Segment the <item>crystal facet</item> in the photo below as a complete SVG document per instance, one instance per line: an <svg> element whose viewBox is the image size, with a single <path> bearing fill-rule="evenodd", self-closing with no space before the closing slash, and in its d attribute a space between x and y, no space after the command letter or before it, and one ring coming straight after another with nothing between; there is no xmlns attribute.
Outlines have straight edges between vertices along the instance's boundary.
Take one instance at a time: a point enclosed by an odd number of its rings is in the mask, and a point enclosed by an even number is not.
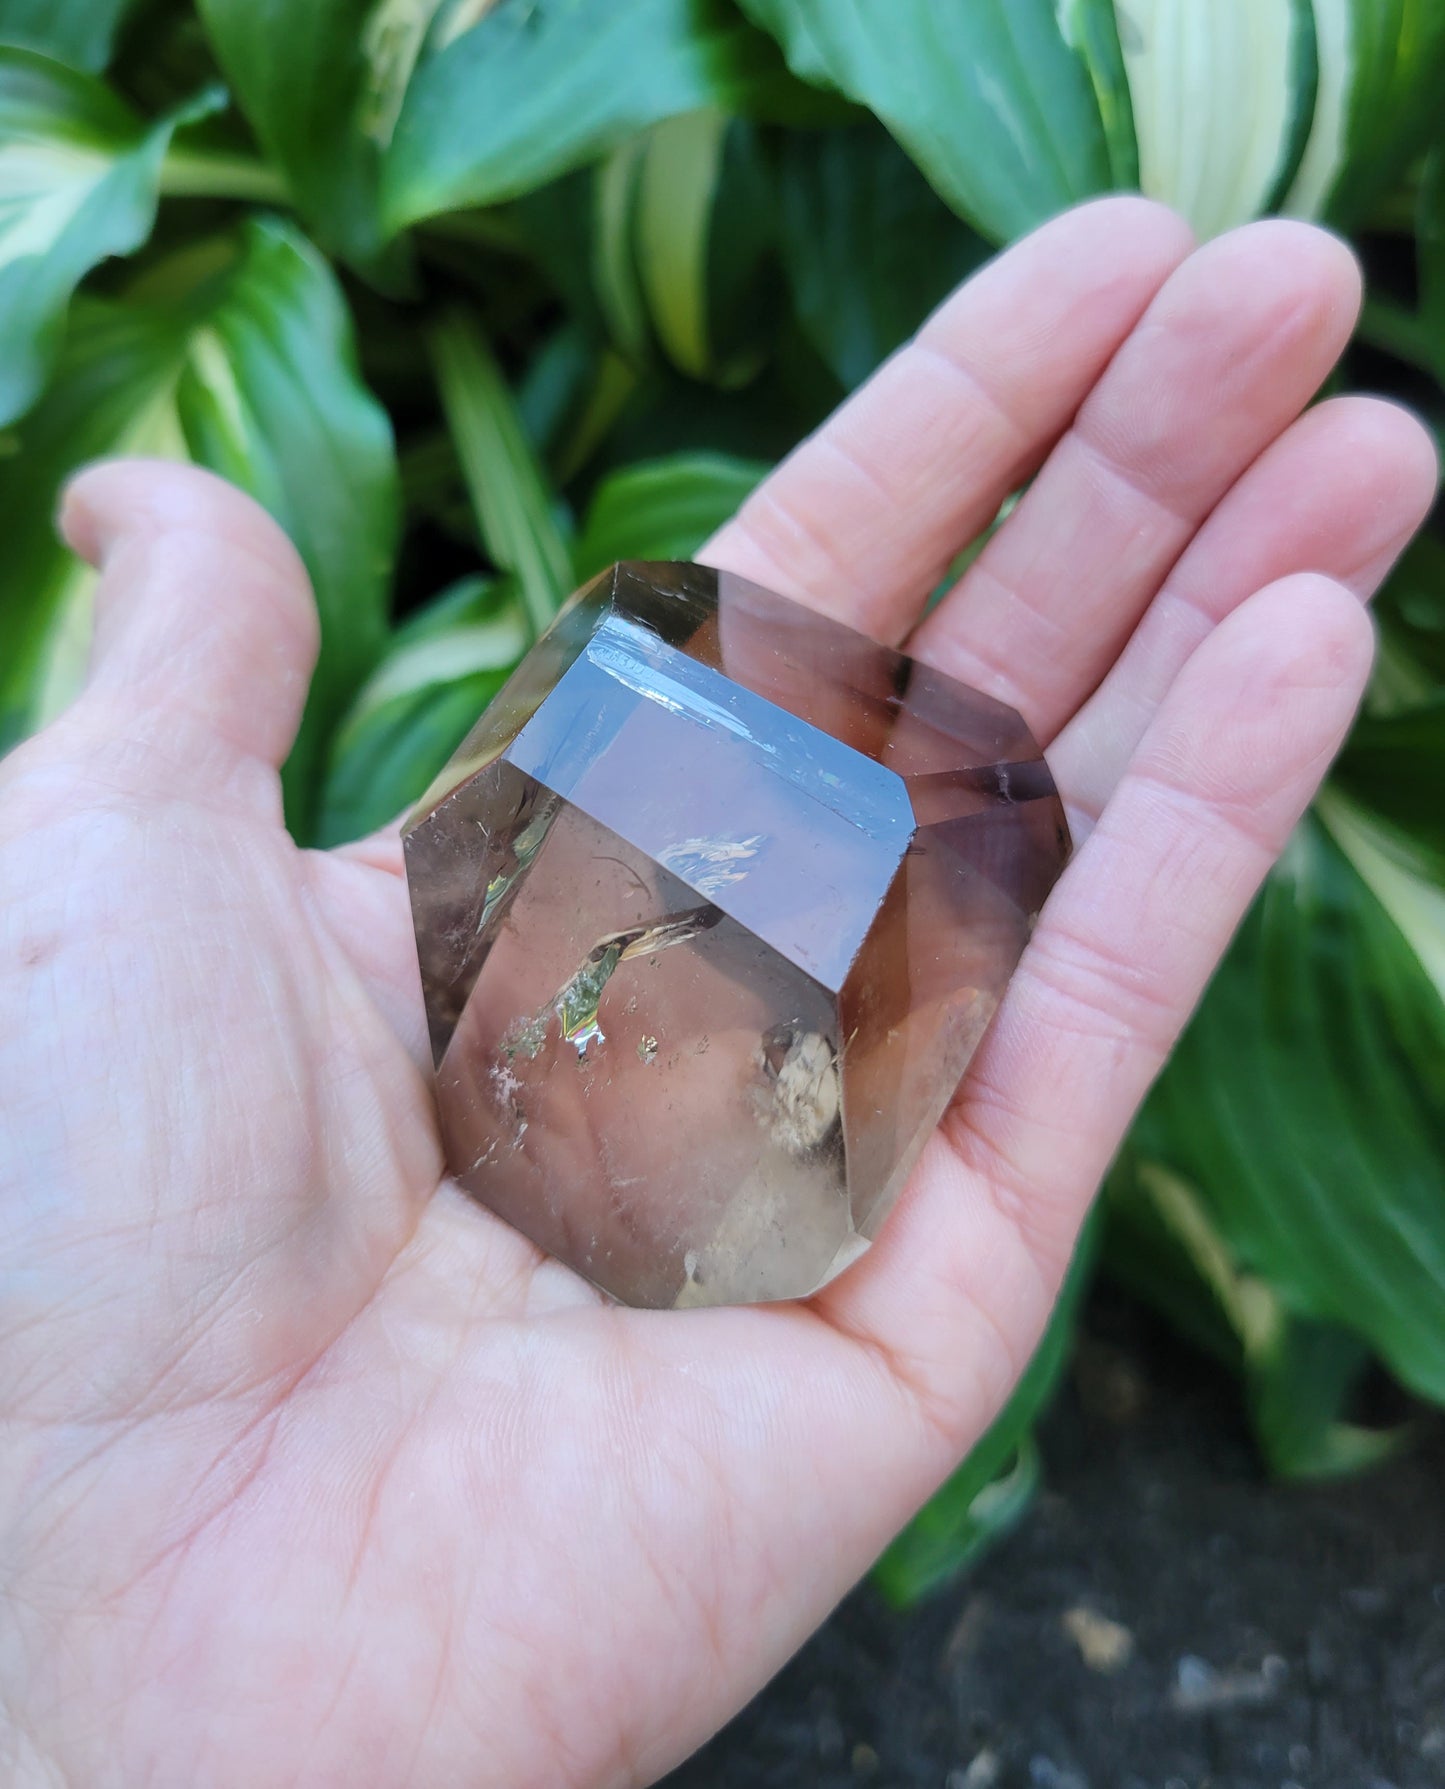
<svg viewBox="0 0 1445 1789"><path fill-rule="evenodd" d="M813 1293L868 1247L975 1050L1069 848L1062 806L1038 749L1017 713L814 612L736 577L694 565L623 563L574 596L474 728L407 825L404 850L450 1171L480 1202L622 1302L657 1307L783 1299Z"/></svg>

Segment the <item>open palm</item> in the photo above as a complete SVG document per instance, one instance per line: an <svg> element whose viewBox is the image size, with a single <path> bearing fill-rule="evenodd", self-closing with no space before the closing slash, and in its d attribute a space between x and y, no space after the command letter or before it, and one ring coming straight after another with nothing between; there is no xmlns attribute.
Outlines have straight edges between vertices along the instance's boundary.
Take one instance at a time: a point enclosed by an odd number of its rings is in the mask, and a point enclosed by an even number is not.
<svg viewBox="0 0 1445 1789"><path fill-rule="evenodd" d="M836 614L1019 707L1048 749L1081 849L1050 901L974 1069L870 1256L806 1304L672 1313L619 1310L460 1195L441 1175L400 855L393 838L323 856L296 850L282 829L277 778L304 696L316 624L298 561L250 501L200 472L136 462L92 470L70 492L66 530L102 568L92 680L63 718L0 765L0 1589L0 1743L16 1784L544 1786L645 1783L697 1744L777 1667L991 1420L1039 1337L1088 1201L1140 1098L1349 724L1371 657L1366 598L1430 502L1435 464L1419 425L1384 403L1342 398L1301 414L1349 335L1359 294L1348 252L1306 226L1258 224L1192 254L1182 223L1142 200L1109 199L1058 220L985 270L784 466L700 555ZM947 564L1027 478L1030 490L955 591L919 619Z"/></svg>

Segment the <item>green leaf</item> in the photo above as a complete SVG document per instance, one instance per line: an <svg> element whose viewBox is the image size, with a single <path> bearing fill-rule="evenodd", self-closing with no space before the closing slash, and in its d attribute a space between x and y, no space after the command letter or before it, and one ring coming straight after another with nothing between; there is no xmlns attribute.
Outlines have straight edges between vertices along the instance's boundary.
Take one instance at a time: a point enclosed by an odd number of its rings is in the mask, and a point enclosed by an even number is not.
<svg viewBox="0 0 1445 1789"><path fill-rule="evenodd" d="M861 0L743 0L744 11L778 37L795 74L828 82L881 117L944 199L985 234L1001 240L1023 233L1059 210L1113 184L1114 172L1091 67L1061 33L1057 0L980 0L940 7L935 0L896 0L886 8Z"/></svg>
<svg viewBox="0 0 1445 1789"><path fill-rule="evenodd" d="M598 453L599 469L605 471L679 452L717 452L776 463L822 422L845 394L835 378L790 321L785 323L773 358L743 392L688 381L668 367L653 367L639 381Z"/></svg>
<svg viewBox="0 0 1445 1789"><path fill-rule="evenodd" d="M62 482L81 464L107 453L140 452L178 457L185 451L171 397L182 359L174 331L163 316L80 299L52 388L20 429L20 451L0 462L0 535L6 546L0 558L0 752L61 709L83 675L93 574L60 546L52 520Z"/></svg>
<svg viewBox="0 0 1445 1789"><path fill-rule="evenodd" d="M1431 533L1424 533L1411 544L1374 604L1381 640L1370 697L1371 713L1397 713L1445 695L1445 545Z"/></svg>
<svg viewBox="0 0 1445 1789"><path fill-rule="evenodd" d="M1197 1193L1232 1262L1292 1316L1349 1330L1376 1350L1403 1380L1423 1396L1445 1401L1445 1202L1441 1198L1441 1163L1445 1156L1445 897L1402 835L1335 791L1298 830L1145 1108L1135 1132L1136 1147Z"/></svg>
<svg viewBox="0 0 1445 1789"><path fill-rule="evenodd" d="M1240 1265L1198 1186L1128 1149L1107 1183L1103 1253L1110 1272L1144 1300L1155 1305L1176 1328L1244 1376L1255 1436L1272 1471L1283 1477L1321 1477L1375 1464L1402 1443L1404 1430L1369 1430L1347 1420L1345 1413L1370 1360L1369 1349L1345 1328L1292 1315L1273 1286Z"/></svg>
<svg viewBox="0 0 1445 1789"><path fill-rule="evenodd" d="M894 140L872 121L843 130L787 134L778 145L776 164L781 249L799 323L846 388L855 387L920 325L929 312L988 256L989 246L944 205Z"/></svg>
<svg viewBox="0 0 1445 1789"><path fill-rule="evenodd" d="M1115 2L1137 136L1142 191L1180 209L1201 237L1209 237L1277 207L1291 186L1306 151L1319 75L1312 0L1122 0Z"/></svg>
<svg viewBox="0 0 1445 1789"><path fill-rule="evenodd" d="M454 310L432 327L428 339L443 404L472 501L483 542L499 570L515 573L535 635L542 633L571 588L571 557L554 513L554 498L518 414L515 400L478 325L468 314Z"/></svg>
<svg viewBox="0 0 1445 1789"><path fill-rule="evenodd" d="M660 125L652 132L641 162L637 220L638 265L659 339L675 365L696 378L706 377L710 362L707 292L708 233L713 201L721 173L723 145L729 122L723 112L707 109L684 114Z"/></svg>
<svg viewBox="0 0 1445 1789"><path fill-rule="evenodd" d="M1441 83L1445 76L1445 13L1434 0L1313 0L1319 41L1320 89L1310 141L1286 209L1308 216L1327 214L1338 224L1355 224L1396 180L1425 145L1438 121Z"/></svg>
<svg viewBox="0 0 1445 1789"><path fill-rule="evenodd" d="M1359 70L1353 41L1356 17L1362 11L1361 0L1312 0L1316 31L1317 83L1313 116L1299 167L1281 209L1295 216L1314 218L1324 215L1347 152L1346 135L1352 88ZM1378 0L1364 0L1364 6L1374 7Z"/></svg>
<svg viewBox="0 0 1445 1789"><path fill-rule="evenodd" d="M593 298L615 346L631 367L640 368L647 363L652 350L652 330L637 261L636 222L642 168L650 143L644 134L624 142L601 163L592 177L593 213L592 291L577 309L583 315ZM683 117L705 117L709 114L692 114Z"/></svg>
<svg viewBox="0 0 1445 1789"><path fill-rule="evenodd" d="M553 467L571 456L577 435L589 427L589 414L595 407L599 387L609 381L604 363L615 362L615 356L579 325L569 322L561 324L539 345L521 375L514 395L523 429L542 460Z"/></svg>
<svg viewBox="0 0 1445 1789"><path fill-rule="evenodd" d="M1419 298L1418 333L1427 351L1419 359L1426 371L1433 371L1438 381L1445 384L1445 147L1437 147L1428 158L1417 204L1417 255Z"/></svg>
<svg viewBox="0 0 1445 1789"><path fill-rule="evenodd" d="M594 339L609 334L634 363L640 363L649 351L646 316L632 259L632 214L635 200L636 168L643 145L642 138L624 144L594 168L577 170L534 190L491 215L504 215L515 224L523 250L538 266L569 313L570 320Z"/></svg>
<svg viewBox="0 0 1445 1789"><path fill-rule="evenodd" d="M197 0L198 9L218 60L240 106L269 157L283 170L295 201L319 241L363 265L373 265L382 247L376 211L381 145L363 126L385 108L376 90L377 72L367 55L367 24L374 0Z"/></svg>
<svg viewBox="0 0 1445 1789"><path fill-rule="evenodd" d="M607 349L597 357L585 393L585 402L564 435L560 437L550 460L558 486L567 483L589 462L611 430L635 389L636 377L631 367L615 353Z"/></svg>
<svg viewBox="0 0 1445 1789"><path fill-rule="evenodd" d="M713 105L729 111L752 101L776 78L775 51L720 0L504 0L482 20L421 62L410 85L385 161L382 210L392 231L459 206L489 204L524 193L601 156L628 137L665 119Z"/></svg>
<svg viewBox="0 0 1445 1789"><path fill-rule="evenodd" d="M119 27L136 5L136 0L0 0L0 44L31 49L84 72L99 73L108 65Z"/></svg>
<svg viewBox="0 0 1445 1789"><path fill-rule="evenodd" d="M333 276L312 247L286 224L253 219L234 241L200 245L147 276L144 302L82 306L53 388L20 430L20 452L0 468L0 513L11 548L0 567L0 638L16 644L1 657L0 726L8 743L73 694L85 639L87 582L54 538L50 520L59 486L74 467L101 454L144 451L190 458L230 478L257 497L291 534L311 574L322 623L322 650L301 733L285 772L288 817L297 836L309 836L316 774L330 730L380 652L397 525L397 479L388 421L357 374L349 320Z"/></svg>
<svg viewBox="0 0 1445 1789"><path fill-rule="evenodd" d="M286 768L288 818L300 835L309 833L317 773L331 729L382 648L399 527L399 486L390 421L360 379L350 318L335 277L310 242L279 220L256 219L242 229L240 260L209 290L210 312L193 319L176 403L192 457L250 491L288 531L310 572L322 625L322 647L300 735Z"/></svg>
<svg viewBox="0 0 1445 1789"><path fill-rule="evenodd" d="M1333 774L1333 786L1352 796L1357 804L1400 836L1401 846L1421 873L1445 889L1445 691L1420 706L1388 716L1368 715L1359 721Z"/></svg>
<svg viewBox="0 0 1445 1789"><path fill-rule="evenodd" d="M103 259L133 251L149 236L155 219L161 163L179 116L147 127L97 80L27 50L0 48L0 426L25 413L43 388L61 341L67 306L79 281Z"/></svg>
<svg viewBox="0 0 1445 1789"><path fill-rule="evenodd" d="M1067 43L1080 55L1091 80L1104 129L1114 187L1129 189L1139 185L1139 152L1130 91L1120 37L1115 0L1058 0L1059 25Z"/></svg>
<svg viewBox="0 0 1445 1789"><path fill-rule="evenodd" d="M784 316L778 262L778 222L764 148L764 136L752 122L733 120L723 138L720 163L710 211L705 269L708 348L707 377L716 384L734 389L751 384L773 354L778 352L777 333Z"/></svg>
<svg viewBox="0 0 1445 1789"><path fill-rule="evenodd" d="M1425 993L1424 983L1432 986L1440 1000L1445 1002L1445 887L1434 873L1436 852L1431 850L1431 832L1438 838L1439 818L1433 807L1440 785L1438 776L1421 778L1431 803L1429 825L1407 829L1386 809L1365 806L1347 799L1333 783L1317 798L1316 811L1328 825L1330 833L1384 913L1409 954L1384 966L1374 965L1383 986L1396 996L1393 1014L1398 1039L1418 1080L1435 1092L1445 1083L1445 1056L1439 1048L1439 1008ZM1445 1101L1436 1114L1445 1118Z"/></svg>
<svg viewBox="0 0 1445 1789"><path fill-rule="evenodd" d="M1371 1428L1349 1420L1346 1414L1371 1364L1371 1350L1356 1336L1340 1326L1295 1320L1285 1325L1269 1361L1258 1363L1250 1387L1251 1420L1270 1469L1280 1478L1321 1479L1370 1469L1399 1452L1415 1432L1408 1422L1385 1428Z"/></svg>
<svg viewBox="0 0 1445 1789"><path fill-rule="evenodd" d="M1198 1190L1157 1161L1142 1159L1137 1148L1127 1142L1106 1181L1102 1198L1101 1256L1106 1273L1145 1303L1153 1305L1185 1339L1239 1375L1246 1371L1246 1339L1267 1326L1250 1321L1263 1297L1271 1311L1278 1308L1267 1287L1243 1273L1215 1225Z"/></svg>
<svg viewBox="0 0 1445 1789"><path fill-rule="evenodd" d="M753 377L765 359L776 317L775 230L770 188L754 125L708 109L681 115L625 141L593 168L567 175L520 199L510 208L527 250L547 274L577 323L595 335L606 334L636 374L655 364L660 352L692 378L735 387Z"/></svg>
<svg viewBox="0 0 1445 1789"><path fill-rule="evenodd" d="M1039 1462L1031 1431L1054 1395L1071 1352L1078 1308L1093 1265L1095 1224L1090 1223L1081 1237L1047 1329L1007 1405L964 1462L888 1547L873 1570L874 1583L893 1606L905 1609L958 1574L1017 1522L1028 1506L1039 1481Z"/></svg>
<svg viewBox="0 0 1445 1789"><path fill-rule="evenodd" d="M461 582L399 628L389 652L356 699L333 741L318 825L318 843L329 846L366 835L395 820L425 791L527 648L532 633L514 586L473 576Z"/></svg>
<svg viewBox="0 0 1445 1789"><path fill-rule="evenodd" d="M693 378L729 385L744 384L762 364L774 270L769 194L751 127L711 109L682 115L655 127L643 145L637 168L635 212L635 267L658 342L674 365Z"/></svg>
<svg viewBox="0 0 1445 1789"><path fill-rule="evenodd" d="M715 454L679 454L622 468L603 480L592 501L575 552L576 577L579 584L620 559L684 560L691 558L704 541L732 516L769 470L768 464Z"/></svg>

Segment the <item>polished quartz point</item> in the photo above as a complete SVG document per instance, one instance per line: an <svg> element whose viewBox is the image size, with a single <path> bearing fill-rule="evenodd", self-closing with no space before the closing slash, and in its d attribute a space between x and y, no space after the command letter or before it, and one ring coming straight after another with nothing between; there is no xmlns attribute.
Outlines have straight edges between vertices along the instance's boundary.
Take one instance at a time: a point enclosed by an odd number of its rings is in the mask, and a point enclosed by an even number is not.
<svg viewBox="0 0 1445 1789"><path fill-rule="evenodd" d="M1061 803L1038 748L1016 712L823 616L729 574L689 564L622 563L572 598L473 729L407 825L404 851L450 1172L485 1206L621 1302L656 1307L777 1300L813 1293L868 1247L975 1050L1069 849Z"/></svg>

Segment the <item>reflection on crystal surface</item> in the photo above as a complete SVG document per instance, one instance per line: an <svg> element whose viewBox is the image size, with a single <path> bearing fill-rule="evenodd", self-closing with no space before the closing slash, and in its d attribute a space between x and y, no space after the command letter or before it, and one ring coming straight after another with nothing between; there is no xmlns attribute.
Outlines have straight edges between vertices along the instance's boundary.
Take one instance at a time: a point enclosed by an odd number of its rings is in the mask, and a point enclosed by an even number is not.
<svg viewBox="0 0 1445 1789"><path fill-rule="evenodd" d="M1061 806L1038 750L1015 712L769 591L694 565L624 564L580 591L482 718L407 826L406 860L448 1162L462 1186L522 1232L625 1303L658 1306L779 1299L810 1294L867 1248L976 1047L1069 847Z"/></svg>

